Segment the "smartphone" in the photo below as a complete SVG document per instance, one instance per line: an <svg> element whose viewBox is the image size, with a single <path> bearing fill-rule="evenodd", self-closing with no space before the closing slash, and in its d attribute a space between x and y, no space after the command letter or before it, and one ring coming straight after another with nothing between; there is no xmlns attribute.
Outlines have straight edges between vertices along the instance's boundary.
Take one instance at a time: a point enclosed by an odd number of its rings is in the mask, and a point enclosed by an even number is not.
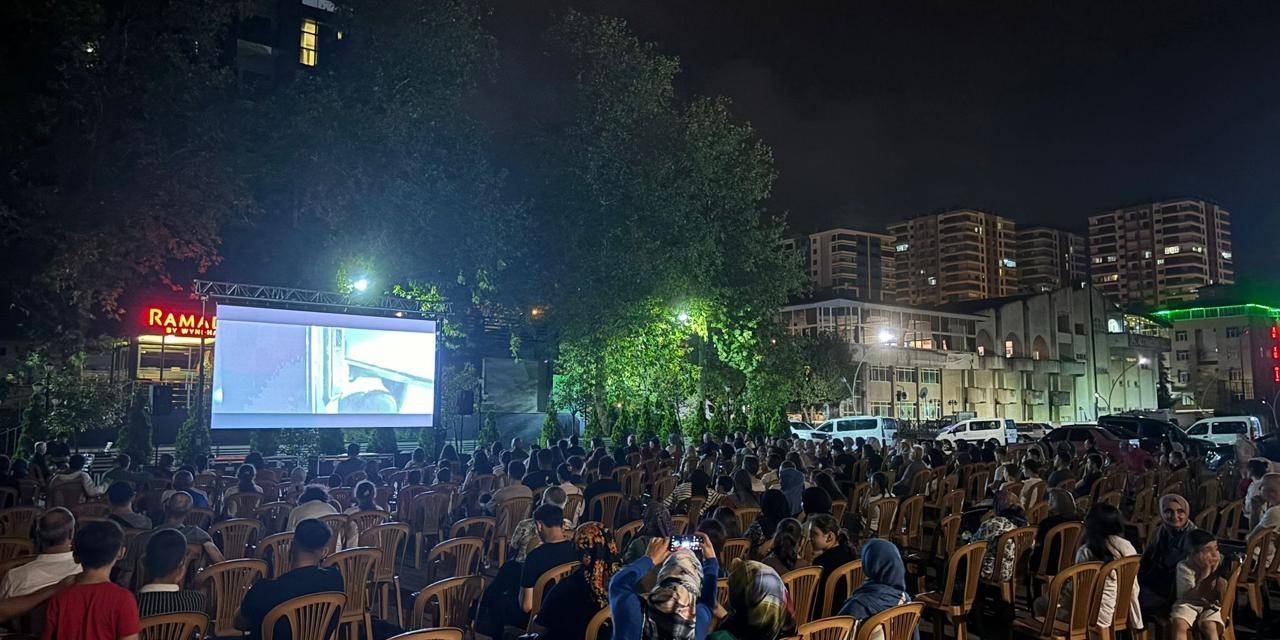
<svg viewBox="0 0 1280 640"><path fill-rule="evenodd" d="M675 551L681 549L686 549L697 552L701 550L701 540L699 536L689 535L672 536L669 540L669 551Z"/></svg>

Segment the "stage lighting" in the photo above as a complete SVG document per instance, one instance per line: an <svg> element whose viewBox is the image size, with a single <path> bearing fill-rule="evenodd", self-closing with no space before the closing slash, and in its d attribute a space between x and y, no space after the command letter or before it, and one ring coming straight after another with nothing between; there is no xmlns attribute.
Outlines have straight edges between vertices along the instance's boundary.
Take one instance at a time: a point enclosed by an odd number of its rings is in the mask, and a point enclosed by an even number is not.
<svg viewBox="0 0 1280 640"><path fill-rule="evenodd" d="M367 290L370 284L368 277L361 277L352 282L352 287L355 291L363 293Z"/></svg>

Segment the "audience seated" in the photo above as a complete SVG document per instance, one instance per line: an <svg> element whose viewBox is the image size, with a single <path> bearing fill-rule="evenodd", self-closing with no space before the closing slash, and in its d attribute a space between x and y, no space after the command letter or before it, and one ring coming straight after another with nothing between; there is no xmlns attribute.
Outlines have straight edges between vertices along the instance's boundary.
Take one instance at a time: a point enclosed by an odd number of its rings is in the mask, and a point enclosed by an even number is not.
<svg viewBox="0 0 1280 640"><path fill-rule="evenodd" d="M346 458L340 461L334 469L333 474L344 478L359 471L364 471L366 465L366 461L360 457L360 445L357 443L349 443L346 448Z"/></svg>
<svg viewBox="0 0 1280 640"><path fill-rule="evenodd" d="M246 632L246 637L255 640L260 637L262 624L267 613L277 605L294 598L306 595L325 592L344 592L343 578L336 568L321 568L319 565L332 533L322 521L307 518L297 523L290 549L290 570L274 579L257 581L247 592L234 622L236 628ZM287 621L281 620L276 625L272 636L277 640L292 640Z"/></svg>
<svg viewBox="0 0 1280 640"><path fill-rule="evenodd" d="M533 607L533 589L539 577L548 570L577 559L575 546L570 532L566 530L563 509L553 504L543 504L533 514L537 537L543 542L529 552L523 564L520 576L520 609L526 613L531 612ZM550 492L559 490L553 487L546 490Z"/></svg>
<svg viewBox="0 0 1280 640"><path fill-rule="evenodd" d="M1161 523L1153 532L1143 552L1139 574L1140 598L1145 619L1167 618L1176 596L1178 566L1193 550L1191 532L1197 530L1190 518L1190 507L1186 498L1176 494L1166 494L1159 499Z"/></svg>
<svg viewBox="0 0 1280 640"><path fill-rule="evenodd" d="M133 512L132 505L135 492L132 485L125 481L116 481L109 486L106 492L107 499L110 506L110 512L108 519L118 524L125 529L139 529L143 530L152 528L152 522L145 515Z"/></svg>
<svg viewBox="0 0 1280 640"><path fill-rule="evenodd" d="M110 581L111 570L123 553L123 529L112 521L99 521L85 524L74 538L74 557L82 568L73 585L53 596L46 606L42 639L47 640L73 639L92 640L136 640L141 629L137 604L133 594Z"/></svg>
<svg viewBox="0 0 1280 640"><path fill-rule="evenodd" d="M707 636L716 602L716 587L719 568L713 544L701 533L702 557L686 549L671 551L667 540L653 539L645 555L617 571L610 582L608 589L614 640L638 640L642 638L699 639ZM640 579L657 567L655 585L642 596L638 587Z"/></svg>
<svg viewBox="0 0 1280 640"><path fill-rule="evenodd" d="M78 483L82 490L82 499L94 498L103 494L104 490L96 485L85 469L87 461L84 455L76 454L69 456L67 468L50 477L49 484L51 493L61 485Z"/></svg>
<svg viewBox="0 0 1280 640"><path fill-rule="evenodd" d="M72 549L72 543L77 523L72 513L66 508L58 507L47 511L36 520L35 538L40 554L29 563L9 570L0 583L0 600L27 595L58 583L69 576L81 573L82 568L75 558Z"/></svg>
<svg viewBox="0 0 1280 640"><path fill-rule="evenodd" d="M187 544L196 544L201 545L211 564L225 560L221 550L215 545L209 533L195 525L186 524L185 519L192 509L192 501L190 495L183 493L175 493L164 503L164 522L151 531L137 536L128 549L124 566L130 570L136 570L142 555L152 535L163 530L175 530L182 534Z"/></svg>
<svg viewBox="0 0 1280 640"><path fill-rule="evenodd" d="M322 485L308 485L299 497L297 506L293 507L290 511L287 523L286 530L294 530L299 522L309 519L319 518L320 516L337 514L337 510L329 503L329 496L327 490Z"/></svg>
<svg viewBox="0 0 1280 640"><path fill-rule="evenodd" d="M841 607L838 615L848 615L861 622L886 609L913 601L906 587L906 570L899 551L893 543L880 539L871 539L864 544L861 551L862 570L865 577L864 582L856 588ZM871 640L883 640L883 630L878 629L871 634Z"/></svg>
<svg viewBox="0 0 1280 640"><path fill-rule="evenodd" d="M581 564L572 574L556 583L545 597L535 618L535 631L541 631L541 640L580 640L585 638L587 625L598 610L608 606L608 592L610 581L618 569L618 555L612 532L598 523L587 522L573 533L574 556Z"/></svg>
<svg viewBox="0 0 1280 640"><path fill-rule="evenodd" d="M210 508L209 496L203 491L194 488L194 476L189 470L180 470L173 475L173 488L164 491L161 495L161 502L167 501L174 493L183 492L191 496L194 508Z"/></svg>
<svg viewBox="0 0 1280 640"><path fill-rule="evenodd" d="M138 592L137 601L140 615L144 617L177 613L205 613L208 608L207 594L203 591L185 590L180 587L187 568L186 556L187 546L186 540L178 530L167 529L154 533L148 541L142 566L144 583Z"/></svg>

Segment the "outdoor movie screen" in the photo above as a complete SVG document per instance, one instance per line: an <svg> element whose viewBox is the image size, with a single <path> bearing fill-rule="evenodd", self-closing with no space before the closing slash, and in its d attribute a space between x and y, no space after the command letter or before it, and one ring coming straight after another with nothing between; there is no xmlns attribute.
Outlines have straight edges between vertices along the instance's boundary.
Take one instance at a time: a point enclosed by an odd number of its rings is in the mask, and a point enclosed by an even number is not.
<svg viewBox="0 0 1280 640"><path fill-rule="evenodd" d="M434 321L218 305L218 331L214 351L211 428L219 429L258 428L359 428L432 426L436 359L436 334Z"/></svg>

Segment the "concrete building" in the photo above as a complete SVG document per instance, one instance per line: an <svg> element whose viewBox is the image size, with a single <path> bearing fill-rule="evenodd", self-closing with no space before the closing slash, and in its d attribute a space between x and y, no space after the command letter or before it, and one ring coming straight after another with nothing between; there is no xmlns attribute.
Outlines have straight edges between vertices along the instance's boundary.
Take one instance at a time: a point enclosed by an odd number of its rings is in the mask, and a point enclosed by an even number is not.
<svg viewBox="0 0 1280 640"><path fill-rule="evenodd" d="M1015 225L1011 220L991 213L970 209L962 209L917 217L890 225L889 230L895 239L896 302L914 305L937 305L966 300L997 298L1015 294L1018 289Z"/></svg>
<svg viewBox="0 0 1280 640"><path fill-rule="evenodd" d="M845 414L889 415L910 421L927 421L964 411L987 417L1007 417L1022 421L1065 422L1092 420L1107 413L1157 407L1158 358L1168 347L1167 328L1148 319L1127 315L1092 288L1064 288L1052 292L959 303L936 310L868 303L838 298L788 306L781 310L781 321L790 332L810 334L833 331L851 345L855 372L848 383L854 397L840 408Z"/></svg>
<svg viewBox="0 0 1280 640"><path fill-rule="evenodd" d="M1189 419L1211 414L1216 411L1254 413L1274 420L1270 409L1280 392L1280 308L1254 303L1239 303L1180 307L1158 311L1152 314L1172 325L1172 346L1168 355L1170 384L1176 413L1187 414Z"/></svg>
<svg viewBox="0 0 1280 640"><path fill-rule="evenodd" d="M1019 282L1023 292L1047 292L1070 286L1079 286L1088 282L1088 262L1086 241L1082 235L1046 227L1018 229L1016 249Z"/></svg>
<svg viewBox="0 0 1280 640"><path fill-rule="evenodd" d="M1229 213L1218 205L1202 199L1183 198L1142 203L1100 213L1089 218L1092 282L1112 299L1124 306L1154 308L1195 299L1197 290L1205 286L1234 283L1233 261Z"/></svg>
<svg viewBox="0 0 1280 640"><path fill-rule="evenodd" d="M236 29L236 64L240 88L245 95L251 96L258 92L267 90L299 70L307 68L327 65L338 50L343 34L337 27L337 5L330 0L270 0L254 4L251 10L241 18Z"/></svg>
<svg viewBox="0 0 1280 640"><path fill-rule="evenodd" d="M784 243L784 247L800 254L815 290L854 299L875 302L893 301L893 236L841 228L818 232Z"/></svg>

